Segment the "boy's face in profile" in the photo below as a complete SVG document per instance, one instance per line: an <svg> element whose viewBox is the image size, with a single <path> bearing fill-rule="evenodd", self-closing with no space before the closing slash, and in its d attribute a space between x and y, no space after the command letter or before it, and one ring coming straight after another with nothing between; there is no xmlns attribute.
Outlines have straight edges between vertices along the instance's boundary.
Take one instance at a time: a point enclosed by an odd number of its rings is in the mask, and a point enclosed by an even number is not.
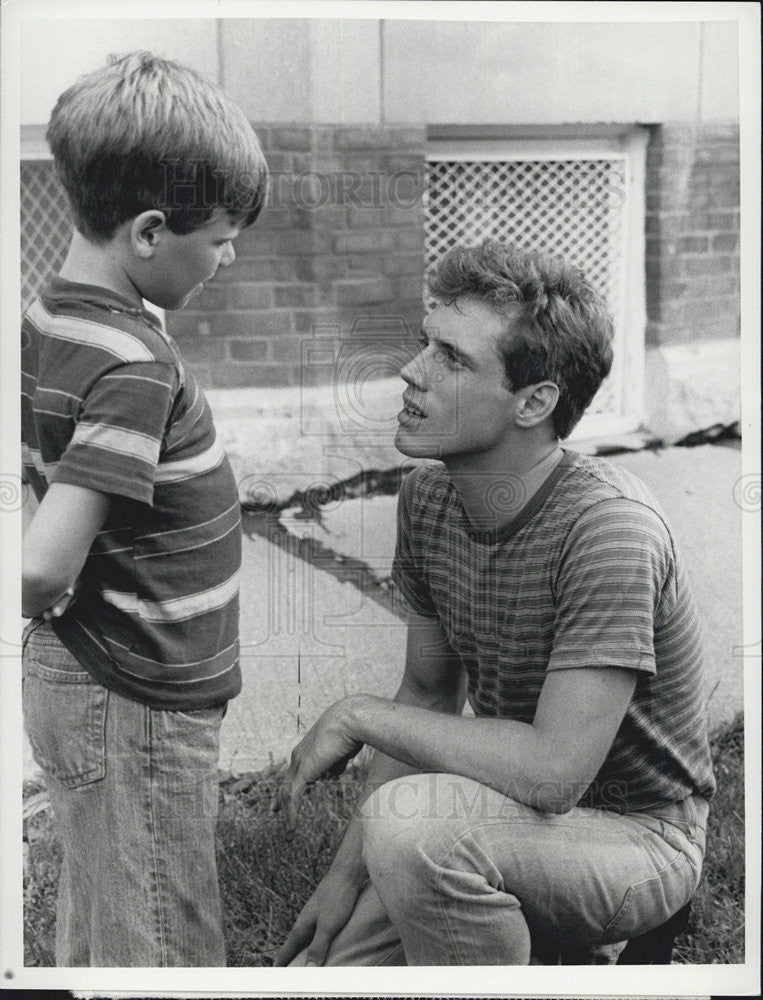
<svg viewBox="0 0 763 1000"><path fill-rule="evenodd" d="M177 235L163 225L154 233L154 251L149 265L141 273L139 290L144 298L161 308L168 310L181 310L191 298L202 291L204 283L213 277L219 266L229 267L235 260L233 242L239 234L239 223L223 210L218 210L205 225L187 234Z"/></svg>

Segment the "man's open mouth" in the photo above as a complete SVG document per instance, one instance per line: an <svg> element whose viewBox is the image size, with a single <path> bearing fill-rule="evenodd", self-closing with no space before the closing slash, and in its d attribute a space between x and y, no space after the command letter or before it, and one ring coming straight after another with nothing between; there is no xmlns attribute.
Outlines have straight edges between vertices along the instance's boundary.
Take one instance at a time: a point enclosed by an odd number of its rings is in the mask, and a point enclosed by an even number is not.
<svg viewBox="0 0 763 1000"><path fill-rule="evenodd" d="M426 415L422 409L417 406L410 400L403 396L404 411L410 415L424 418Z"/></svg>

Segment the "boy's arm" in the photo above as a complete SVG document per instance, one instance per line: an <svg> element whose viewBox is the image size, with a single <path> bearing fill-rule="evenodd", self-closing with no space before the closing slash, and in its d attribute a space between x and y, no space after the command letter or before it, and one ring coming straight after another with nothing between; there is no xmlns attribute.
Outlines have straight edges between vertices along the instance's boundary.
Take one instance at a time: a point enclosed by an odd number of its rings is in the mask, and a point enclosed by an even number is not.
<svg viewBox="0 0 763 1000"><path fill-rule="evenodd" d="M49 487L23 539L22 598L22 614L26 617L36 617L55 604L76 581L95 537L107 517L111 503L109 495L79 486L54 482Z"/></svg>
<svg viewBox="0 0 763 1000"><path fill-rule="evenodd" d="M348 920L367 875L361 856L360 828L357 819L352 819L330 869L300 914L278 955L276 965L285 966L304 948L308 948L307 959L309 964L322 965L332 941ZM465 675L459 657L452 650L438 621L410 614L408 623L406 661L403 679L394 700L398 703L450 714L461 714L465 700ZM371 761L361 800L385 782L418 770L380 752L376 752ZM273 808L280 809L281 803L277 799Z"/></svg>

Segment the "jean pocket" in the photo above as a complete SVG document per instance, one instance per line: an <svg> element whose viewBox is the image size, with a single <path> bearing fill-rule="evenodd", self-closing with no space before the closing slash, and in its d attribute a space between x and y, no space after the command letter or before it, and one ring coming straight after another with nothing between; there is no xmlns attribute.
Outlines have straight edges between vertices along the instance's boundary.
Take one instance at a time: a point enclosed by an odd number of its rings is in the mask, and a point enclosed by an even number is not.
<svg viewBox="0 0 763 1000"><path fill-rule="evenodd" d="M64 669L44 665L31 656L26 663L23 691L24 724L34 758L42 769L66 787L75 788L103 779L106 769L106 746L105 731L108 691L94 681L90 674L78 664L76 671L69 662Z"/></svg>
<svg viewBox="0 0 763 1000"><path fill-rule="evenodd" d="M26 648L32 634L44 624L43 618L33 618L27 622L22 632L22 653Z"/></svg>
<svg viewBox="0 0 763 1000"><path fill-rule="evenodd" d="M603 942L614 942L629 939L648 932L666 921L693 897L698 880L695 869L685 854L679 851L670 862L653 876L635 883L627 890L621 907L606 927Z"/></svg>

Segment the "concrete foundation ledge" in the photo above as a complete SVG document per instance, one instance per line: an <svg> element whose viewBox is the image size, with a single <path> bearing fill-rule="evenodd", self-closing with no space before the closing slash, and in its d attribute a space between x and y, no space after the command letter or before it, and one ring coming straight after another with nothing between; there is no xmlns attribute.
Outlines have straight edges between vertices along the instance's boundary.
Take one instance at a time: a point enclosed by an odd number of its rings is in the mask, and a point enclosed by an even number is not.
<svg viewBox="0 0 763 1000"><path fill-rule="evenodd" d="M234 469L242 503L256 506L281 505L297 491L326 487L352 478L365 470L388 469L412 462L395 449L393 442L404 384L398 377L347 386L333 385L305 388L205 390L213 412L219 436Z"/></svg>
<svg viewBox="0 0 763 1000"><path fill-rule="evenodd" d="M728 425L740 420L740 398L741 352L738 338L647 348L645 356L645 424L650 433L667 444L671 444L698 430L717 424Z"/></svg>

